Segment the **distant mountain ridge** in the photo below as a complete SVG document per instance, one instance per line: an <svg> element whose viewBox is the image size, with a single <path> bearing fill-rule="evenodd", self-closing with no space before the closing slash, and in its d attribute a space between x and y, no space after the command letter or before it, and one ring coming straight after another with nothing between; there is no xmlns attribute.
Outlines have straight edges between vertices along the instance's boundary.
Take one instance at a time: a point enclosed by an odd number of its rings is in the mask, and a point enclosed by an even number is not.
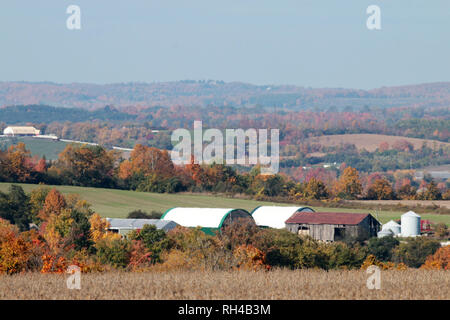
<svg viewBox="0 0 450 320"><path fill-rule="evenodd" d="M254 85L240 82L202 81L185 80L173 82L147 83L87 84L81 83L62 84L47 82L0 82L0 107L19 105L46 105L93 110L102 108L109 105L119 108L123 108L131 106L144 107L162 106L167 107L176 105L204 107L210 105L244 107L248 106L277 107L298 109L329 108L357 108L365 106L392 107L410 106L425 107L441 107L450 106L450 82L441 82L381 88L368 90L337 88L308 88L290 85Z"/></svg>

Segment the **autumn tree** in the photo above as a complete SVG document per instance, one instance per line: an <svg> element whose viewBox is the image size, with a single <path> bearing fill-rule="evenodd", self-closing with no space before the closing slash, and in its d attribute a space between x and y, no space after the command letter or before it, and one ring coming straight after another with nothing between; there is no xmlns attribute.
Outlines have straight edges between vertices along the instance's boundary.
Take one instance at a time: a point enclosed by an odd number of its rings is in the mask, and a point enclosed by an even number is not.
<svg viewBox="0 0 450 320"><path fill-rule="evenodd" d="M60 178L64 182L71 185L75 185L99 187L110 187L114 185L114 166L117 159L117 155L115 151L107 151L102 147L98 146L80 145L69 144L59 156L58 160L55 165L51 167L49 171Z"/></svg>
<svg viewBox="0 0 450 320"><path fill-rule="evenodd" d="M134 174L141 174L145 176L155 173L158 175L167 177L173 175L174 167L169 155L167 151L145 146L137 144L131 153L130 158L121 163L119 171L119 178L126 179L130 177Z"/></svg>
<svg viewBox="0 0 450 320"><path fill-rule="evenodd" d="M10 181L19 182L26 182L30 180L33 169L33 165L31 159L31 154L29 150L27 150L25 144L21 142L16 145L13 145L8 148L5 159L3 159L3 164L4 174Z"/></svg>
<svg viewBox="0 0 450 320"><path fill-rule="evenodd" d="M31 214L33 222L37 224L41 221L40 220L38 216L40 211L43 209L47 195L51 190L50 188L43 186L39 186L39 187L33 190L32 191L30 195L30 206Z"/></svg>
<svg viewBox="0 0 450 320"><path fill-rule="evenodd" d="M45 198L44 204L41 210L38 215L39 218L44 221L48 219L52 214L56 216L60 214L63 209L66 208L66 201L64 197L58 190L54 189L50 190Z"/></svg>
<svg viewBox="0 0 450 320"><path fill-rule="evenodd" d="M323 182L314 178L311 178L306 184L303 191L304 197L304 198L309 199L315 199L319 200L328 198L329 197L329 193L327 188Z"/></svg>
<svg viewBox="0 0 450 320"><path fill-rule="evenodd" d="M360 180L358 171L354 168L350 167L346 167L343 172L339 179L337 186L337 193L339 197L347 199L353 199L357 198L357 196L361 194L362 190L362 185Z"/></svg>
<svg viewBox="0 0 450 320"><path fill-rule="evenodd" d="M387 179L383 178L384 179L377 179L369 188L367 194L367 199L372 200L391 200L395 199L395 194L393 189L390 183Z"/></svg>
<svg viewBox="0 0 450 320"><path fill-rule="evenodd" d="M445 246L440 248L432 255L428 256L424 264L420 267L421 269L430 270L450 270L450 246Z"/></svg>
<svg viewBox="0 0 450 320"><path fill-rule="evenodd" d="M95 213L89 218L90 226L91 238L95 243L102 239L106 236L107 232L108 227L109 228L110 224L105 218L101 218L100 214Z"/></svg>

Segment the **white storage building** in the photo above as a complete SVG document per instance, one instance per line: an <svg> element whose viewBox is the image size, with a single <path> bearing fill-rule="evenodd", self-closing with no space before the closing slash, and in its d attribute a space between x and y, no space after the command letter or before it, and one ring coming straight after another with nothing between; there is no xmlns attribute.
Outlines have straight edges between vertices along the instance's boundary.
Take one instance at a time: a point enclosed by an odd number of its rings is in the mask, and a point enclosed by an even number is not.
<svg viewBox="0 0 450 320"><path fill-rule="evenodd" d="M217 231L222 229L233 222L239 219L245 219L251 223L255 223L249 212L243 209L223 208L194 208L176 207L166 211L161 219L173 221L182 226L187 227L201 227L204 232L209 234L213 234Z"/></svg>
<svg viewBox="0 0 450 320"><path fill-rule="evenodd" d="M120 234L125 235L130 232L134 230L138 230L142 229L146 225L154 225L157 229L161 229L167 232L175 228L178 225L172 221L153 219L132 219L110 218L106 218L110 225L108 229L110 231L116 232Z"/></svg>
<svg viewBox="0 0 450 320"><path fill-rule="evenodd" d="M8 126L8 127L4 129L3 134L6 136L32 136L39 135L41 131L31 126Z"/></svg>

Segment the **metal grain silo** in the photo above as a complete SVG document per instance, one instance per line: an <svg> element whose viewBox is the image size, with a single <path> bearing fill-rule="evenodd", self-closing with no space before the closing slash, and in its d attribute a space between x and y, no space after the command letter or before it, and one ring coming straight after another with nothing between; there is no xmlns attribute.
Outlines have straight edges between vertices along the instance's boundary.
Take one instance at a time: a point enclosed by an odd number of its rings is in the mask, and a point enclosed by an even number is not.
<svg viewBox="0 0 450 320"><path fill-rule="evenodd" d="M382 230L391 230L394 235L399 235L401 232L401 228L400 224L396 223L396 222L392 220L382 226Z"/></svg>
<svg viewBox="0 0 450 320"><path fill-rule="evenodd" d="M410 211L401 216L401 234L403 237L416 236L420 235L420 216L415 213L416 212Z"/></svg>
<svg viewBox="0 0 450 320"><path fill-rule="evenodd" d="M394 235L392 231L393 230L388 229L384 229L382 230L377 233L377 237L380 238L388 236L392 236Z"/></svg>

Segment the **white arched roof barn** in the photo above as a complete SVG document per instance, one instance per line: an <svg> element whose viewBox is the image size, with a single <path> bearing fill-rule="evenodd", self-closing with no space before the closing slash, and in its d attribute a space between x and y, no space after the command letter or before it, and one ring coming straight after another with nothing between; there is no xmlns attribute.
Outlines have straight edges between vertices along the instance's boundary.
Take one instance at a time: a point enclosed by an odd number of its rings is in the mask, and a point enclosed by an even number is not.
<svg viewBox="0 0 450 320"><path fill-rule="evenodd" d="M253 210L251 214L255 221L258 226L263 227L267 227L279 229L285 228L285 221L291 217L294 213L299 212L314 212L313 208L305 207L293 207L271 206L259 206Z"/></svg>
<svg viewBox="0 0 450 320"><path fill-rule="evenodd" d="M251 223L255 223L250 213L244 209L222 208L194 208L176 207L166 211L161 218L163 220L170 220L184 227L201 227L204 232L212 235L215 231L220 230L227 225L238 219L247 219Z"/></svg>

